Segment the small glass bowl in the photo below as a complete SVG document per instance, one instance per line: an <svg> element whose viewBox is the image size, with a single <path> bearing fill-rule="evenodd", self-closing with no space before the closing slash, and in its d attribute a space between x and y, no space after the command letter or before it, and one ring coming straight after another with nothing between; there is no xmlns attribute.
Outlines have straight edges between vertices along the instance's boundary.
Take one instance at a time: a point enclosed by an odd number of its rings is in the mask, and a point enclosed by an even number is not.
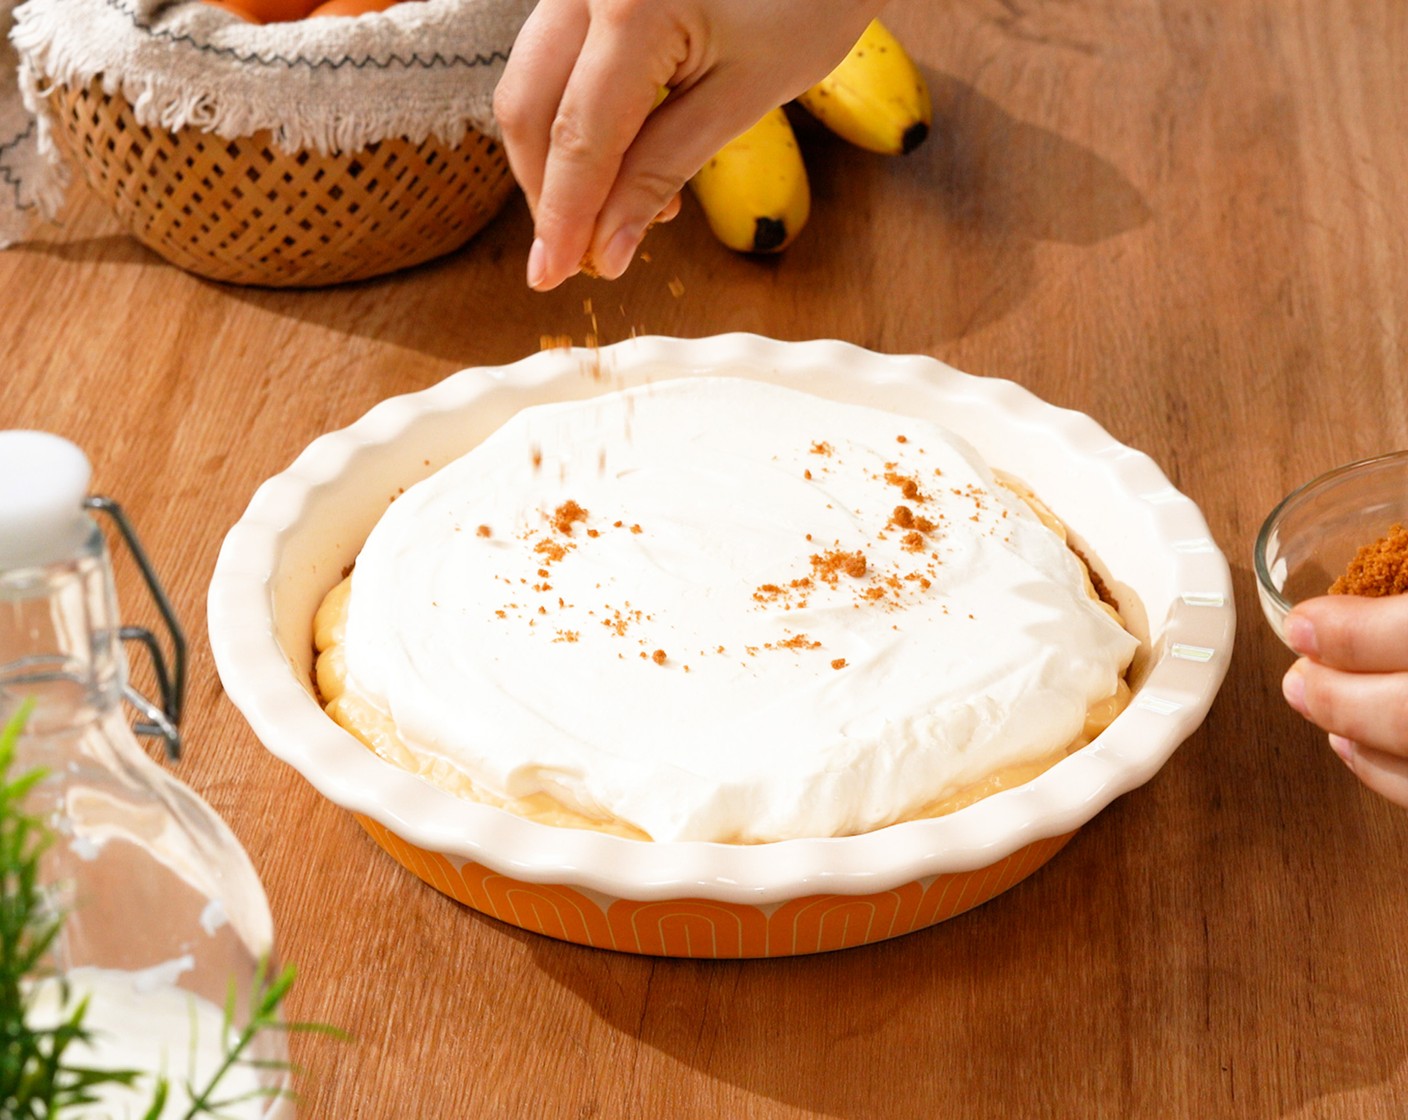
<svg viewBox="0 0 1408 1120"><path fill-rule="evenodd" d="M1261 607L1276 634L1285 642L1284 621L1296 603L1325 594L1361 548L1383 538L1394 524L1408 524L1408 449L1351 463L1329 471L1292 492L1275 507L1261 527L1254 548L1254 564Z"/></svg>

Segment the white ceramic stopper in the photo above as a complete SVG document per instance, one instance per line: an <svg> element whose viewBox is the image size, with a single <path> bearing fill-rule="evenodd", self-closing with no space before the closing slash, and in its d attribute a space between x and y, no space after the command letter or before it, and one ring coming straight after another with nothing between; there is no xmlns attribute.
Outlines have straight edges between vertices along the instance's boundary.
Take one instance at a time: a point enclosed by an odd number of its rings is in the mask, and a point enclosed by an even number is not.
<svg viewBox="0 0 1408 1120"><path fill-rule="evenodd" d="M0 569L36 566L60 561L72 555L91 530L91 522L83 507L91 477L91 465L81 449L62 437L38 431L0 430Z"/></svg>

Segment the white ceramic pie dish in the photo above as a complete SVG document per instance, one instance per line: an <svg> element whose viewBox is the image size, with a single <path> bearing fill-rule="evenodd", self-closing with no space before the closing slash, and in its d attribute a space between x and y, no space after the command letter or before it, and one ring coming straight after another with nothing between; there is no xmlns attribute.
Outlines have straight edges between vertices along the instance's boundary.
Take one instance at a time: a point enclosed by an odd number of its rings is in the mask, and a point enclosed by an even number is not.
<svg viewBox="0 0 1408 1120"><path fill-rule="evenodd" d="M512 923L572 941L640 952L695 956L787 955L880 940L951 916L1000 892L1042 864L1110 801L1149 780L1203 720L1227 671L1233 639L1234 611L1229 569L1200 512L1145 455L1120 444L1086 415L1051 406L1010 381L970 376L927 357L880 355L835 341L785 343L746 334L692 340L643 337L597 351L550 350L505 367L465 370L424 391L383 401L349 427L316 439L289 468L262 485L222 546L209 594L209 633L224 688L266 748L356 817L397 860L447 894ZM310 684L312 616L396 493L457 457L526 405L588 396L644 381L717 374L754 377L830 397L932 419L964 434L994 465L1028 482L1061 519L1113 593L1142 646L1130 673L1133 702L1097 740L1031 781L941 818L902 823L860 836L738 846L701 842L653 843L543 825L457 798L379 759L322 712Z"/></svg>

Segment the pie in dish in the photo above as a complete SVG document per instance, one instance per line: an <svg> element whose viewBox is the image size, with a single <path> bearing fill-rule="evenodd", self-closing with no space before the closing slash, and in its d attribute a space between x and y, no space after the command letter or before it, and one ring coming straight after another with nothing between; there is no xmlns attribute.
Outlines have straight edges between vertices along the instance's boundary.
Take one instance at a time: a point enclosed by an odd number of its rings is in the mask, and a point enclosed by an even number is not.
<svg viewBox="0 0 1408 1120"><path fill-rule="evenodd" d="M1032 778L1090 740L1119 713L1129 696L1123 677L1138 644L1100 595L1060 524L1022 484L998 476L961 437L933 423L742 378L692 377L523 410L481 444L397 497L369 536L350 576L328 594L314 620L318 691L329 714L385 759L453 792L555 825L598 828L634 838L742 843L850 835L948 811Z"/></svg>

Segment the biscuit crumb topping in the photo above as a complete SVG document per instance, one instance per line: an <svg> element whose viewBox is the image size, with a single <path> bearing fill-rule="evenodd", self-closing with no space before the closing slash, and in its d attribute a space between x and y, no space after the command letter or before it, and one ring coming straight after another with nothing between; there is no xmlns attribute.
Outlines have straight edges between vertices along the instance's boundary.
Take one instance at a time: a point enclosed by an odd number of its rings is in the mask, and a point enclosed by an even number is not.
<svg viewBox="0 0 1408 1120"><path fill-rule="evenodd" d="M1333 594L1379 597L1408 593L1408 529L1397 523L1391 526L1387 534L1378 540L1360 548L1343 573L1330 586L1329 593Z"/></svg>

